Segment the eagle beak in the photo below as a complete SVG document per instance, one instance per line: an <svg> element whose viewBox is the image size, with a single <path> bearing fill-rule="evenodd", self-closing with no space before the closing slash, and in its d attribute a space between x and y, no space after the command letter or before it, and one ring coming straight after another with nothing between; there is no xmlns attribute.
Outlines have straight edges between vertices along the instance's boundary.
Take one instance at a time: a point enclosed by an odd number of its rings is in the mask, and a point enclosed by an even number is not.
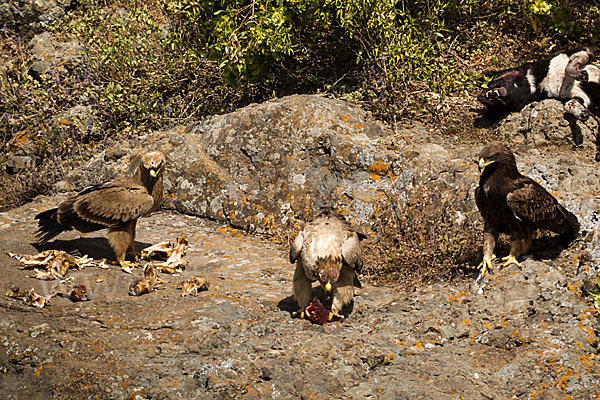
<svg viewBox="0 0 600 400"><path fill-rule="evenodd" d="M486 167L491 164L495 162L496 161L492 160L486 162L484 158L480 158L478 165L479 172L480 171L481 171Z"/></svg>
<svg viewBox="0 0 600 400"><path fill-rule="evenodd" d="M332 292L332 286L330 282L327 282L324 288L326 297L328 300L331 296Z"/></svg>
<svg viewBox="0 0 600 400"><path fill-rule="evenodd" d="M150 169L150 173L151 177L155 178L158 174L159 170L155 169Z"/></svg>

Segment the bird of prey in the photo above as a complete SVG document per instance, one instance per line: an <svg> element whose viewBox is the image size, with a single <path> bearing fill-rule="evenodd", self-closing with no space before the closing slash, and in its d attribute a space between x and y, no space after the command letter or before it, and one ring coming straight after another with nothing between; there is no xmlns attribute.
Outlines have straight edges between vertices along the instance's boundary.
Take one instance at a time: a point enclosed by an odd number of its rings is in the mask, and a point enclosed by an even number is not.
<svg viewBox="0 0 600 400"><path fill-rule="evenodd" d="M159 151L152 151L142 155L138 171L133 177L120 177L101 184L89 187L63 201L55 208L39 213L35 218L39 220L37 235L40 243L44 243L55 237L62 232L74 229L86 233L108 228L108 241L115 254L117 261L125 272L130 272L131 263L125 261L126 253L135 257L134 243L137 219L148 215L158 208L163 196L163 176L166 160L164 154Z"/></svg>
<svg viewBox="0 0 600 400"><path fill-rule="evenodd" d="M360 287L356 272L361 270L363 262L358 234L353 229L349 223L341 216L328 213L324 213L315 219L306 223L290 247L290 263L297 262L293 280L293 297L300 307L300 315L304 318L304 311L311 301L311 283L317 280L324 290L327 298L332 298L331 310L328 320L332 320L333 317L344 318L339 313L343 306L351 302L354 294L353 285Z"/></svg>
<svg viewBox="0 0 600 400"><path fill-rule="evenodd" d="M503 266L513 263L519 265L517 258L526 252L537 229L549 230L561 235L565 240L574 240L579 230L579 223L576 216L565 208L537 182L523 175L518 171L514 155L507 146L499 142L493 142L484 147L480 152L478 166L481 174L479 184L475 192L476 204L484 220L483 260L479 266L482 277L488 268L493 268L492 262L495 257L492 253L499 233L510 235L510 256L502 258Z"/></svg>

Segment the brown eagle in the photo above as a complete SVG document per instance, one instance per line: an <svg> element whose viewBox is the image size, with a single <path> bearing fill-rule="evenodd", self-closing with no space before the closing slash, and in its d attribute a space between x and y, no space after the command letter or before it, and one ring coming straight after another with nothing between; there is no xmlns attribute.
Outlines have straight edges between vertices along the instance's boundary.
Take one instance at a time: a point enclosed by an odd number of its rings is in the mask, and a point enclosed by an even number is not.
<svg viewBox="0 0 600 400"><path fill-rule="evenodd" d="M580 227L576 216L565 208L537 182L523 175L518 171L514 155L507 146L499 142L493 142L482 149L479 156L480 181L475 193L476 204L484 220L483 261L479 266L482 277L488 268L492 268L493 252L498 234L502 233L510 235L510 255L502 259L504 267L512 263L519 265L517 258L526 252L537 229L549 230L561 235L569 241L576 237Z"/></svg>
<svg viewBox="0 0 600 400"><path fill-rule="evenodd" d="M62 232L74 229L86 233L108 228L108 239L118 261L124 271L130 272L129 267L133 265L125 261L126 252L135 257L135 250L134 245L136 224L139 218L148 215L158 208L163 196L163 175L166 161L163 153L159 151L152 151L142 155L138 171L133 177L120 177L101 184L89 187L63 201L55 208L39 213L35 218L39 220L37 235L40 243L45 243L58 235Z"/></svg>
<svg viewBox="0 0 600 400"><path fill-rule="evenodd" d="M297 262L293 280L293 297L300 307L301 316L304 316L304 311L312 300L311 287L312 282L318 281L324 290L327 298L332 298L331 311L328 318L330 321L333 317L344 318L338 313L342 308L353 300L354 291L353 286L360 286L356 273L362 269L363 263L360 244L358 235L351 226L342 216L329 213L324 213L315 219L306 223L293 242L290 247L290 263Z"/></svg>

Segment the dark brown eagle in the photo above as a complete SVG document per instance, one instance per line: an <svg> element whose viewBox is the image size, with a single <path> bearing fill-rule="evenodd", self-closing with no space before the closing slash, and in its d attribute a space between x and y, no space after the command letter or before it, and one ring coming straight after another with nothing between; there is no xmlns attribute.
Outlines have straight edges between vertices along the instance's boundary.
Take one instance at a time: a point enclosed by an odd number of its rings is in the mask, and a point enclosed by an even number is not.
<svg viewBox="0 0 600 400"><path fill-rule="evenodd" d="M293 279L293 297L300 307L300 314L304 317L304 311L312 300L311 283L317 280L324 290L327 298L332 297L331 311L328 320L334 317L343 318L339 313L342 308L353 300L354 290L353 286L361 287L356 272L361 270L363 265L361 249L358 235L349 223L340 215L329 213L324 213L311 221L307 222L290 247L290 262L297 262L296 268Z"/></svg>
<svg viewBox="0 0 600 400"><path fill-rule="evenodd" d="M476 204L484 220L483 261L479 266L482 277L488 268L492 268L493 252L498 235L502 233L510 235L510 256L502 258L503 266L513 263L519 265L517 258L526 252L537 229L549 230L561 235L567 240L572 240L576 237L580 226L576 216L565 208L537 182L523 175L518 171L514 155L504 143L494 142L484 147L480 153L478 166L481 173L479 184L475 192Z"/></svg>
<svg viewBox="0 0 600 400"><path fill-rule="evenodd" d="M158 208L163 196L163 174L166 162L164 154L158 151L152 151L142 155L138 171L133 177L120 177L101 184L89 187L63 201L55 208L39 213L35 218L39 220L37 235L40 243L45 243L58 235L62 232L74 229L86 233L108 228L108 239L118 261L124 271L130 272L129 267L133 265L125 261L126 252L135 257L135 250L134 246L136 225L139 218L148 215Z"/></svg>

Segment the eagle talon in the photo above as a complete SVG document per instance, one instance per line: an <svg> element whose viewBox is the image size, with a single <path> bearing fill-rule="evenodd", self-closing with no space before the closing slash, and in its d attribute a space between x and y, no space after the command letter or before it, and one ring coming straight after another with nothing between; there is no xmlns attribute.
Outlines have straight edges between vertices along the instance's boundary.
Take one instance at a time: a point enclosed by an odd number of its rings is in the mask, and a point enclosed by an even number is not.
<svg viewBox="0 0 600 400"><path fill-rule="evenodd" d="M521 267L521 265L514 256L512 256L508 255L510 256L504 257L500 260L502 261L506 261L500 265L503 267L505 267L511 264L515 264L516 265L519 267Z"/></svg>
<svg viewBox="0 0 600 400"><path fill-rule="evenodd" d="M291 314L292 318L296 318L305 319L305 312L302 310L298 310L300 311L293 311Z"/></svg>
<svg viewBox="0 0 600 400"><path fill-rule="evenodd" d="M331 312L328 318L328 321L332 321L333 318L336 317L340 319L340 320L344 320L345 317L342 315L341 315L336 311L331 311Z"/></svg>
<svg viewBox="0 0 600 400"><path fill-rule="evenodd" d="M490 258L484 258L477 268L481 270L480 275L482 278L485 274L488 268L493 271L494 265L493 267L493 262L496 258L496 257L493 253Z"/></svg>

